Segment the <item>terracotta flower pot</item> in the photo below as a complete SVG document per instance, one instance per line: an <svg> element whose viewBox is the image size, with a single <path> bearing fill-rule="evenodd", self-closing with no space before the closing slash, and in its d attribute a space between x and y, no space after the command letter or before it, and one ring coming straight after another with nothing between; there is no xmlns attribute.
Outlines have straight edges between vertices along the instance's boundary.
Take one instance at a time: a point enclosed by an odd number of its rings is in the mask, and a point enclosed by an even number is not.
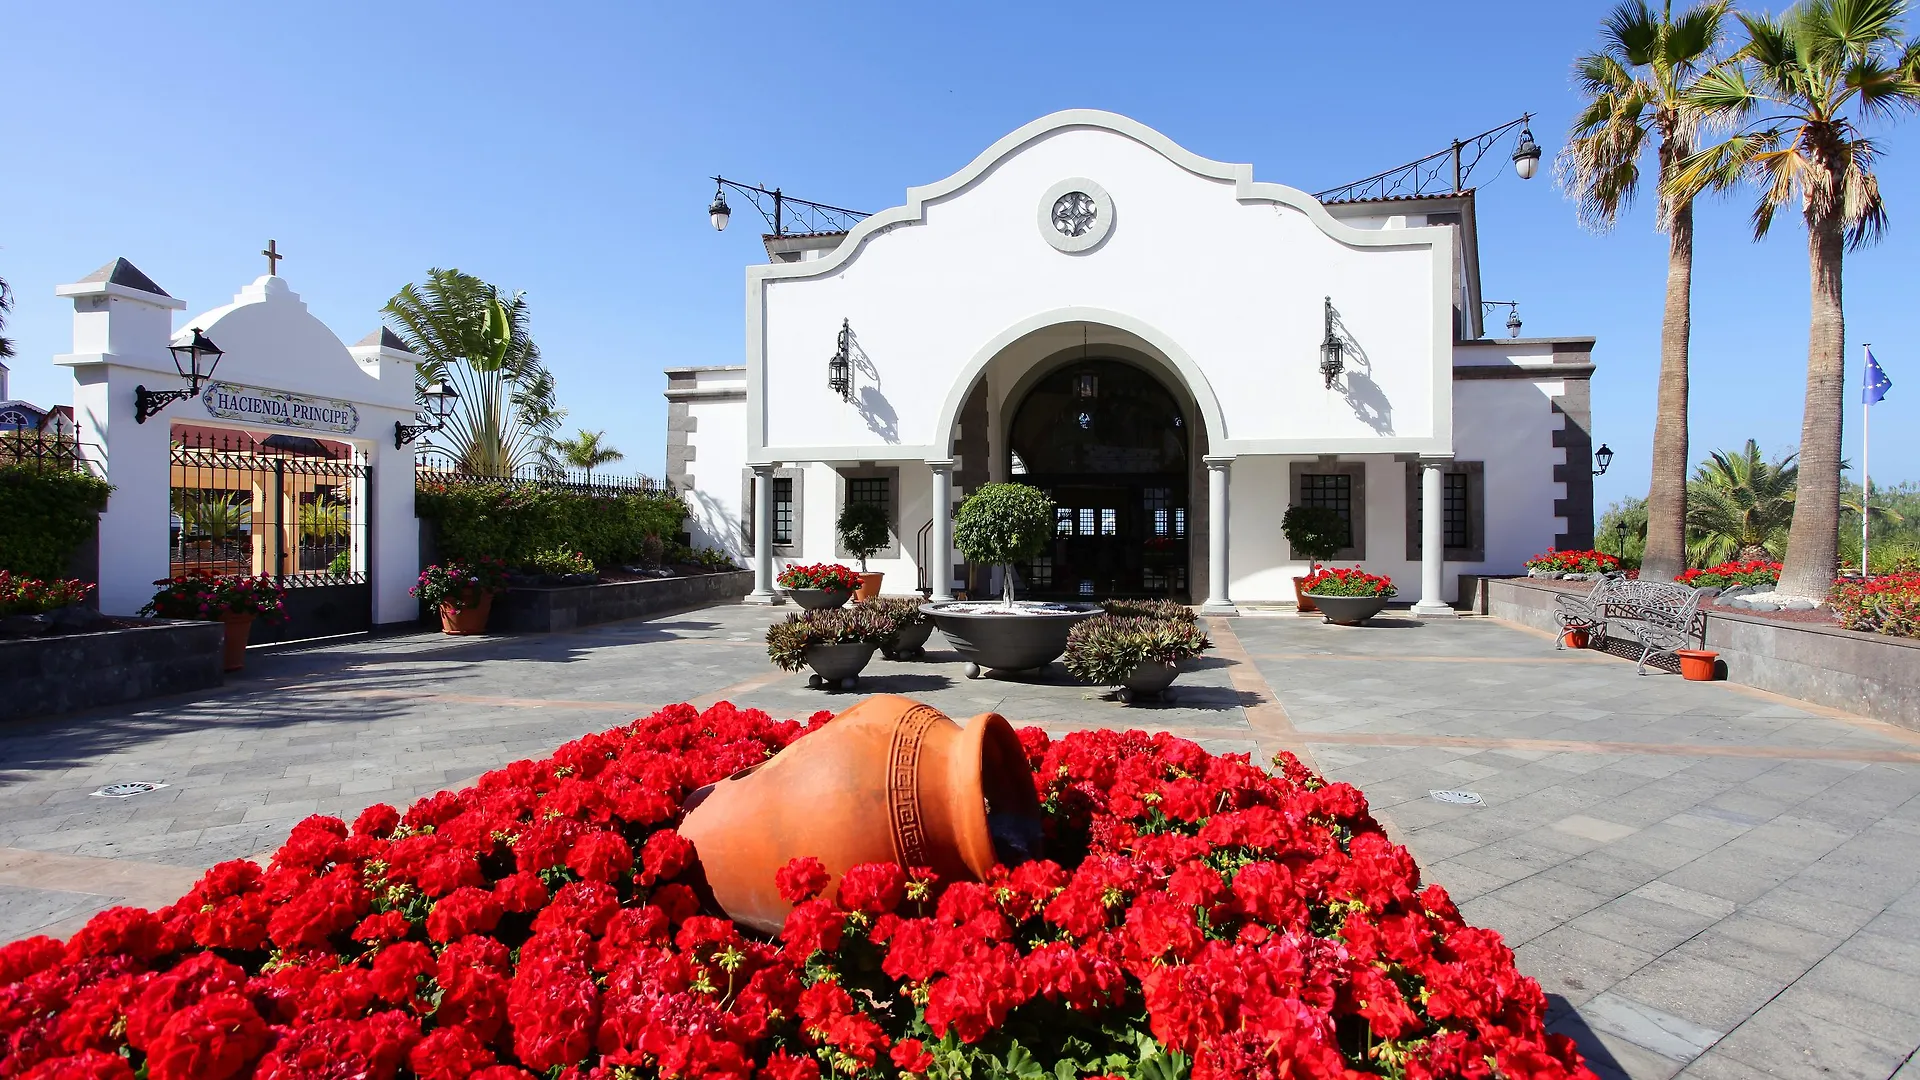
<svg viewBox="0 0 1920 1080"><path fill-rule="evenodd" d="M1292 578L1296 592L1297 612L1301 614L1318 612L1320 610L1314 599L1304 591L1304 584L1307 579L1306 575Z"/></svg>
<svg viewBox="0 0 1920 1080"><path fill-rule="evenodd" d="M859 572L861 584L852 597L856 602L870 600L878 596L884 576L884 572Z"/></svg>
<svg viewBox="0 0 1920 1080"><path fill-rule="evenodd" d="M1714 681L1717 677L1717 651L1684 649L1677 652L1680 669L1683 678L1689 681Z"/></svg>
<svg viewBox="0 0 1920 1080"><path fill-rule="evenodd" d="M792 906L780 896L774 875L795 857L817 857L832 876L824 895L831 897L843 872L860 863L881 862L933 869L938 887L957 881L982 881L997 861L1012 865L1041 855L1041 818L1025 756L1011 726L999 714L981 714L962 727L934 708L893 694L868 697L768 760L691 794L679 833L695 845L708 898L728 917L763 933L777 933Z"/></svg>
<svg viewBox="0 0 1920 1080"><path fill-rule="evenodd" d="M223 658L223 669L229 672L243 670L251 626L255 618L254 614L229 614L222 617L225 632Z"/></svg>
<svg viewBox="0 0 1920 1080"><path fill-rule="evenodd" d="M486 630L493 594L484 592L477 601L464 609L456 610L451 603L442 603L440 611L444 634L460 636L482 634Z"/></svg>
<svg viewBox="0 0 1920 1080"><path fill-rule="evenodd" d="M1575 627L1566 627L1561 634L1561 644L1567 649L1585 649L1589 647L1590 641L1590 632L1587 628Z"/></svg>

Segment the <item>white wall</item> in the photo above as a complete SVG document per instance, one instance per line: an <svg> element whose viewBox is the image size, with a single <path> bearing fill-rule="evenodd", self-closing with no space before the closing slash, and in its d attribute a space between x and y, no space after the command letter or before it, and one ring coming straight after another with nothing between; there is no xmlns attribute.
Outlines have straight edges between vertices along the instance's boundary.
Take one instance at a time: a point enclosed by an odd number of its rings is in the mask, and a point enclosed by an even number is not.
<svg viewBox="0 0 1920 1080"><path fill-rule="evenodd" d="M1240 201L1233 182L1199 174L1132 136L1100 127L1068 126L1044 132L950 194L926 202L924 224L895 224L861 242L857 232L826 266L755 267L749 272L749 326L763 318L764 372L755 369L749 336L749 378L759 380L769 458L810 456L807 448L872 448L874 456L945 455L942 407L1009 329L1067 308L1118 312L1157 331L1205 374L1196 396L1217 398L1224 413L1224 442L1358 440L1390 451L1433 450L1445 441L1447 381L1436 387L1435 373L1452 362L1434 329L1451 321L1447 297L1452 230L1409 229L1390 246L1364 247L1327 234L1381 238L1268 200ZM1039 207L1049 187L1071 177L1089 177L1112 194L1114 227L1102 246L1078 255L1057 251L1040 234ZM1364 395L1387 408L1376 424L1360 418L1339 391L1327 391L1317 370L1326 295L1331 295L1358 347L1348 369L1369 382ZM843 402L826 387L822 369L844 318L850 320L866 370L855 377L856 401Z"/></svg>
<svg viewBox="0 0 1920 1080"><path fill-rule="evenodd" d="M742 524L745 519L742 478L747 467L747 412L745 400L689 401L689 415L694 421L694 429L687 437L696 452L686 468L694 483L684 494L690 507L688 522L691 543L696 549L710 547L727 553L739 566L750 566L752 547L743 540Z"/></svg>
<svg viewBox="0 0 1920 1080"><path fill-rule="evenodd" d="M1564 391L1564 380L1543 378L1461 381L1455 391L1457 458L1485 461L1486 561L1465 568L1470 572L1515 574L1524 572L1524 560L1553 546L1557 535L1567 528L1566 518L1554 516L1554 501L1567 497L1566 484L1553 479L1554 466L1565 463L1565 449L1552 447L1552 432L1563 427L1567 417L1552 410L1551 397Z"/></svg>

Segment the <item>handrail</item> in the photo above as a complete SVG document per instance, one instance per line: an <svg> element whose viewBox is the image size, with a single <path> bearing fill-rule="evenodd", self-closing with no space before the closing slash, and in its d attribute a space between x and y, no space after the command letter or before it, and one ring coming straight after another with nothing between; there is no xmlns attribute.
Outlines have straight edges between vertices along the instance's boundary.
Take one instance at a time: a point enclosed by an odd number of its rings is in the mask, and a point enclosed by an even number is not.
<svg viewBox="0 0 1920 1080"><path fill-rule="evenodd" d="M930 573L926 557L926 542L934 523L930 518L916 533L916 551L917 589L925 595L930 595Z"/></svg>

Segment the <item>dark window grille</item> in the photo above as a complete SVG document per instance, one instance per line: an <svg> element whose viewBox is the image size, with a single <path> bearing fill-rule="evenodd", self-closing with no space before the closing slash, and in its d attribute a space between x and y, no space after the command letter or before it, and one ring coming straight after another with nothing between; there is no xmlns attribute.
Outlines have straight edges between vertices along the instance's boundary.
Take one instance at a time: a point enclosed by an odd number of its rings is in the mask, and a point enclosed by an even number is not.
<svg viewBox="0 0 1920 1080"><path fill-rule="evenodd" d="M1352 477L1346 474L1319 474L1305 473L1300 476L1301 505L1332 510L1342 522L1341 548L1352 547L1351 522Z"/></svg>
<svg viewBox="0 0 1920 1080"><path fill-rule="evenodd" d="M1056 507L1055 511L1056 519L1056 526L1055 535L1061 537L1069 537L1074 535L1074 513L1071 508L1061 507Z"/></svg>
<svg viewBox="0 0 1920 1080"><path fill-rule="evenodd" d="M772 482L773 522L772 542L777 545L789 545L792 541L794 511L793 498L793 477L775 477Z"/></svg>
<svg viewBox="0 0 1920 1080"><path fill-rule="evenodd" d="M1096 536L1095 516L1096 512L1094 508L1079 508L1077 512L1078 522L1078 536Z"/></svg>
<svg viewBox="0 0 1920 1080"><path fill-rule="evenodd" d="M1028 583L1033 589L1049 589L1053 586L1054 570L1054 562L1051 554L1044 554L1034 558L1028 565Z"/></svg>
<svg viewBox="0 0 1920 1080"><path fill-rule="evenodd" d="M288 588L365 583L368 579L367 463L355 460L349 447L300 436L177 430L171 448L170 539L172 575L201 571L216 575L266 575Z"/></svg>
<svg viewBox="0 0 1920 1080"><path fill-rule="evenodd" d="M1464 473L1448 472L1443 475L1443 520L1444 546L1448 548L1466 548L1472 545L1471 537L1468 475Z"/></svg>
<svg viewBox="0 0 1920 1080"><path fill-rule="evenodd" d="M454 484L489 483L529 485L545 490L567 491L589 495L608 496L631 494L676 494L674 484L642 475L630 476L613 475L577 469L538 465L518 468L504 475L493 475L470 470L449 459L442 448L427 446L420 449L416 465L416 481L421 484L433 483Z"/></svg>
<svg viewBox="0 0 1920 1080"><path fill-rule="evenodd" d="M876 505L885 510L890 509L889 488L889 477L869 477L867 478L852 478L847 481L847 499L849 504L864 503Z"/></svg>

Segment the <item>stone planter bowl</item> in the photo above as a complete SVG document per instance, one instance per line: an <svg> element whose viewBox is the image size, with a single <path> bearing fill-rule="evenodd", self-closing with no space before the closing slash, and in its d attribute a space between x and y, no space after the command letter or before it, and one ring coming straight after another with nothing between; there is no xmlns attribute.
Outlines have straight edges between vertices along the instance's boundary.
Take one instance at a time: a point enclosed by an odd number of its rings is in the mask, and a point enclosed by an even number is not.
<svg viewBox="0 0 1920 1080"><path fill-rule="evenodd" d="M916 658L924 654L924 647L934 628L931 622L922 620L902 626L890 641L881 646L882 655L889 660L896 660L904 658Z"/></svg>
<svg viewBox="0 0 1920 1080"><path fill-rule="evenodd" d="M1388 605L1389 598L1381 596L1341 596L1313 595L1314 600L1328 622L1341 625L1357 626L1376 615Z"/></svg>
<svg viewBox="0 0 1920 1080"><path fill-rule="evenodd" d="M815 688L850 690L854 688L857 675L867 666L879 645L872 642L845 643L813 645L806 648L805 661L815 672L808 683Z"/></svg>
<svg viewBox="0 0 1920 1080"><path fill-rule="evenodd" d="M1043 670L1064 653L1069 632L1077 623L1100 613L1098 604L1018 604L1029 611L1015 615L949 610L956 605L944 602L920 606L965 661L967 678L978 678L987 669L1010 672Z"/></svg>
<svg viewBox="0 0 1920 1080"><path fill-rule="evenodd" d="M795 588L786 590L787 594L803 609L812 610L838 608L847 603L853 593L837 589Z"/></svg>
<svg viewBox="0 0 1920 1080"><path fill-rule="evenodd" d="M1173 698L1169 688L1180 671L1177 665L1155 660L1145 660L1137 665L1124 681L1117 693L1118 698L1123 702L1129 703L1143 697L1156 697L1162 701L1169 701Z"/></svg>

